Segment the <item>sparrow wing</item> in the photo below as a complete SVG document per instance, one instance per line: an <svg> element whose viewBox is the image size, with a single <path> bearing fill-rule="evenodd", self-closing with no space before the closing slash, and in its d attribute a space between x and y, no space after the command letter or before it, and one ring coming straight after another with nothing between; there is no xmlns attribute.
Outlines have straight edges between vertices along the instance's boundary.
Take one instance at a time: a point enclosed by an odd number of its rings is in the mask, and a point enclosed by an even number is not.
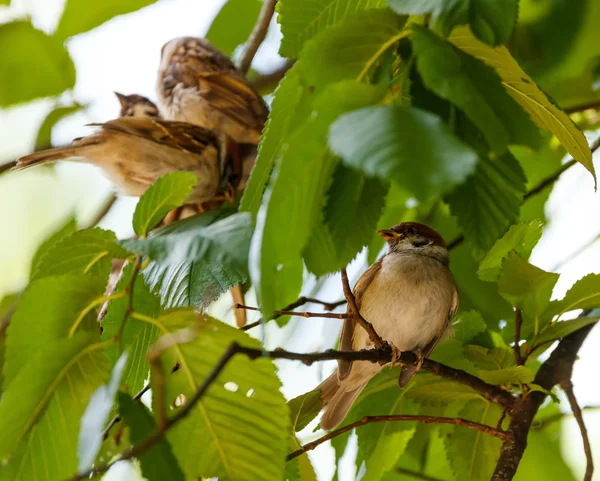
<svg viewBox="0 0 600 481"><path fill-rule="evenodd" d="M379 259L363 273L357 282L354 288L354 294L357 306L360 312L362 297L367 289L381 269L383 259ZM345 318L343 325L340 340L340 350L348 351L353 350L353 339L354 333L357 328L362 329L362 327L358 326L355 320L350 318ZM343 379L349 375L352 367L352 362L342 360L338 360L338 379Z"/></svg>

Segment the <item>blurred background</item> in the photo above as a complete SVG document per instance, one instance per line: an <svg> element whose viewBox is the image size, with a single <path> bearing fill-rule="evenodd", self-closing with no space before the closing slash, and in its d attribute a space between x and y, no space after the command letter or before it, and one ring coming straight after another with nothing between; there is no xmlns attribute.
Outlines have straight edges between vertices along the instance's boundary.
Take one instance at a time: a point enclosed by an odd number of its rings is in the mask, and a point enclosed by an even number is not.
<svg viewBox="0 0 600 481"><path fill-rule="evenodd" d="M138 93L153 99L156 73L162 45L171 38L185 35L204 36L225 0L162 0L127 15L118 16L90 31L67 38L66 44L76 68L76 87L56 97L43 99L0 110L0 163L6 163L33 150L42 122L58 107L82 106L58 122L51 131L51 145L59 146L91 131L85 124L116 118L120 108L113 92ZM0 299L18 291L27 284L31 259L40 242L73 216L81 227L90 226L113 194L108 181L93 167L65 163L50 167L0 175ZM588 173L578 164L559 178L545 206L547 223L542 240L534 251L531 262L544 269L562 273L553 297L561 297L576 280L589 273L600 273L600 198ZM575 393L581 406L586 406L584 413L595 456L595 464L600 467L600 328L596 328L586 340L574 371ZM283 345L290 350L311 351L326 349L335 346L340 325L334 320L292 320L283 330L269 324L265 335L268 349ZM13 0L8 8L0 6L0 24L17 19L29 19L37 29L53 33L64 9L65 0ZM285 396L291 398L312 389L335 368L332 362L309 367L296 363L279 361ZM563 454L577 479L582 479L585 463L578 427L567 411L560 432ZM98 225L115 231L120 238L132 236L131 219L136 199L119 199ZM285 62L277 53L281 35L275 21L252 66L259 73L272 72ZM317 282L307 278L305 294L315 294L322 299L334 301L342 297L338 277ZM310 453L320 480L330 480L334 471L333 450L327 444ZM578 52L588 44L599 49L598 33L590 37L589 28L581 28L580 38L570 39L570 48ZM15 82L32 82L40 79L7 79L13 73L2 65L0 59L0 98L5 98ZM526 2L520 15L533 18L550 5L564 2L538 0ZM553 73L590 66L578 55L567 56ZM117 465L105 478L112 481L134 479L133 467ZM347 481L357 479L350 449L340 470L340 480ZM232 320L230 301L224 298L212 308L217 317ZM578 88L568 82L568 76L557 74L553 85L566 92ZM366 266L365 255L361 255L348 271L354 279ZM0 49L17 49L26 56L29 48L28 44L7 44L0 39ZM310 328L298 329L299 323L310 323ZM247 299L248 304L256 303L251 292ZM588 138L593 141L598 135L591 130ZM596 469L594 480L600 481L600 469ZM312 425L303 433L310 439ZM318 306L307 306L307 310L318 310ZM586 59L597 54L587 51ZM244 0L260 4L259 0Z"/></svg>

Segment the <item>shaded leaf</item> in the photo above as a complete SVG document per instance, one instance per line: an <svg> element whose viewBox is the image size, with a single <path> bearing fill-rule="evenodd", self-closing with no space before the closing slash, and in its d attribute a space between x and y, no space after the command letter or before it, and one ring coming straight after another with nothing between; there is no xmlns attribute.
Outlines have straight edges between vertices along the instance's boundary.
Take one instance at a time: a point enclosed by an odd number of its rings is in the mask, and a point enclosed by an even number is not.
<svg viewBox="0 0 600 481"><path fill-rule="evenodd" d="M333 151L340 156L345 164L361 170L369 176L376 176L385 180L394 180L414 193L417 198L424 200L433 195L438 194L465 180L467 176L473 172L477 159L476 153L452 135L448 128L439 117L419 109L393 106L381 106L361 109L341 116L330 128L329 142ZM419 158L418 163L413 160Z"/></svg>
<svg viewBox="0 0 600 481"><path fill-rule="evenodd" d="M289 139L273 181L265 195L251 246L250 272L263 313L268 317L277 309L297 299L302 281L302 263L301 254L312 231L319 221L325 198L337 160L327 149L326 138L330 123L342 113L351 110L378 102L384 94L383 88L349 81L343 81L327 87L315 101L313 107L314 113Z"/></svg>
<svg viewBox="0 0 600 481"><path fill-rule="evenodd" d="M278 481L282 479L290 432L290 416L286 402L279 390L281 385L272 361L263 358L250 362L246 357L236 356L227 366L183 423L176 424L169 432L167 436L181 467L188 478L219 476L221 480L238 481L272 480ZM260 348L260 344L243 332L215 320L198 318L192 310L178 310L165 315L155 321L165 335L184 329L189 333L196 332L195 338L186 343L175 344L160 357L166 372L178 361L180 369L166 379L166 404L171 405L181 394L188 400L213 369L229 345L234 341L252 348ZM269 462L256 462L267 458Z"/></svg>
<svg viewBox="0 0 600 481"><path fill-rule="evenodd" d="M468 178L465 183L459 186L445 198L463 230L466 239L474 245L476 252L482 254L488 251L499 237L504 234L510 225L518 220L520 208L523 201L526 180L520 165L509 152L492 160L485 157L480 158L473 175Z"/></svg>
<svg viewBox="0 0 600 481"><path fill-rule="evenodd" d="M77 471L77 459L75 455L79 430L79 422L93 393L106 381L109 372L102 352L103 344L97 343L98 333L81 332L69 339L65 338L47 343L37 351L30 351L27 362L8 386L0 403L0 420L4 431L0 439L0 458L4 459L11 453L10 461L0 470L0 480L27 481L34 479L41 481L53 481L70 478Z"/></svg>
<svg viewBox="0 0 600 481"><path fill-rule="evenodd" d="M151 185L141 197L136 207L133 218L133 227L136 234L141 237L146 237L149 231L158 224L169 211L183 204L188 197L197 182L197 176L190 172L173 172L160 177L152 186Z"/></svg>
<svg viewBox="0 0 600 481"><path fill-rule="evenodd" d="M64 118L77 112L83 109L83 105L78 104L68 106L58 107L54 109L48 114L39 128L35 144L35 150L40 150L50 148L52 145L51 139L53 127Z"/></svg>
<svg viewBox="0 0 600 481"><path fill-rule="evenodd" d="M467 345L464 352L467 358L474 362L478 368L482 368L485 370L501 370L515 366L514 352L507 348L495 348L489 349L479 346Z"/></svg>
<svg viewBox="0 0 600 481"><path fill-rule="evenodd" d="M74 87L75 83L75 67L67 51L60 40L35 29L31 23L24 21L14 21L0 25L0 62L2 73L0 77L0 107L6 107L44 97L54 96ZM37 60L32 63L31 59Z"/></svg>
<svg viewBox="0 0 600 481"><path fill-rule="evenodd" d="M551 131L559 140L575 160L579 162L595 176L591 153L586 138L570 119L567 114L560 110L520 67L504 46L493 48L488 46L475 39L467 27L458 27L448 39L456 46L467 53L479 59L496 70L506 90L529 114L534 122L541 128Z"/></svg>
<svg viewBox="0 0 600 481"><path fill-rule="evenodd" d="M534 373L528 368L524 366L512 366L512 367L496 370L482 370L478 371L478 374L481 379L490 384L498 385L507 384L524 384L532 382L534 378Z"/></svg>
<svg viewBox="0 0 600 481"><path fill-rule="evenodd" d="M486 331L487 327L479 312L475 311L469 311L460 313L453 324L454 334L454 338L458 341L465 343L467 343L473 339L482 332Z"/></svg>
<svg viewBox="0 0 600 481"><path fill-rule="evenodd" d="M571 287L562 300L556 300L551 302L543 315L544 319L548 320L567 312L578 309L586 309L595 308L600 306L600 274L589 274L579 280Z"/></svg>
<svg viewBox="0 0 600 481"><path fill-rule="evenodd" d="M116 258L126 258L132 255L118 244L115 233L99 228L93 228L74 232L68 235L64 235L54 243L48 247L45 253L41 255L31 276L34 281L44 277L70 274L91 274L101 277L106 277L111 268L111 259Z"/></svg>
<svg viewBox="0 0 600 481"><path fill-rule="evenodd" d="M570 320L560 321L553 322L553 323L541 331L540 335L536 340L536 344L541 344L548 341L561 339L578 330L590 324L594 324L598 321L599 317L583 317Z"/></svg>
<svg viewBox="0 0 600 481"><path fill-rule="evenodd" d="M205 36L208 41L226 55L231 56L237 46L243 44L247 41L258 18L261 8L263 2L259 0L226 0L216 16L213 20L209 29Z"/></svg>
<svg viewBox="0 0 600 481"><path fill-rule="evenodd" d="M480 399L480 395L472 389L464 385L460 384L427 374L428 375L420 375L412 382L412 386L405 392L407 397L422 405L443 406L461 402Z"/></svg>
<svg viewBox="0 0 600 481"><path fill-rule="evenodd" d="M179 465L171 447L167 439L164 437L139 456L143 477L149 481L183 481L185 477ZM156 424L153 417L142 403L134 401L128 394L121 392L118 394L119 414L130 429L130 438L133 443L139 443L150 436L156 429Z"/></svg>
<svg viewBox="0 0 600 481"><path fill-rule="evenodd" d="M71 234L77 230L77 221L72 215L66 219L66 221L62 224L48 237L42 242L36 251L31 262L30 273L34 273L40 260L47 252L51 248L61 239Z"/></svg>
<svg viewBox="0 0 600 481"><path fill-rule="evenodd" d="M317 0L313 2L307 2L303 0L283 0L278 5L278 21L281 26L283 37L280 49L280 54L285 57L296 58L300 52L304 43L315 36L319 32L343 20L347 16L366 9L381 7L385 6L385 0Z"/></svg>
<svg viewBox="0 0 600 481"><path fill-rule="evenodd" d="M483 0L421 0L417 2L410 0L388 0L388 5L399 14L422 15L431 13L431 28L444 36L448 36L453 28L457 25L470 24L472 30L479 39L491 45L499 45L507 41L517 21L518 5L518 0L511 0L498 2Z"/></svg>
<svg viewBox="0 0 600 481"><path fill-rule="evenodd" d="M86 409L81 419L81 424L77 449L77 455L79 459L79 472L86 471L92 466L95 461L101 446L103 439L103 432L114 404L115 398L127 360L127 353L125 352L119 359L115 365L111 373L110 379L108 384L100 387L92 396Z"/></svg>
<svg viewBox="0 0 600 481"><path fill-rule="evenodd" d="M292 428L293 432L298 432L305 428L313 419L315 419L323 407L320 391L315 389L292 399L288 402L292 423Z"/></svg>
<svg viewBox="0 0 600 481"><path fill-rule="evenodd" d="M515 251L524 259L528 259L533 249L541 237L542 231L542 223L538 220L525 222L512 226L509 230L502 238L497 240L485 257L481 262L477 273L480 279L491 282L496 281L501 271L501 266L503 261L511 251Z"/></svg>
<svg viewBox="0 0 600 481"><path fill-rule="evenodd" d="M417 58L417 67L426 86L438 95L458 106L482 132L491 149L499 153L503 152L508 144L539 145L539 135L538 130L523 109L504 91L500 79L493 69L422 27L416 27L412 38L412 42Z"/></svg>
<svg viewBox="0 0 600 481"><path fill-rule="evenodd" d="M67 38L93 29L116 16L132 12L155 2L157 0L105 0L92 4L89 3L85 0L67 0L62 15L55 32L55 36L62 40Z"/></svg>

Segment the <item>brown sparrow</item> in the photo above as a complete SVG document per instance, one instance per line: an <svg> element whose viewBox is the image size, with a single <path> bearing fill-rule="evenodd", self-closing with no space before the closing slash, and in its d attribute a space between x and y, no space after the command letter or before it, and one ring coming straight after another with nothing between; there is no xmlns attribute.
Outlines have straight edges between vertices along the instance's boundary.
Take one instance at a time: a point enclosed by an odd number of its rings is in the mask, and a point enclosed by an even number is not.
<svg viewBox="0 0 600 481"><path fill-rule="evenodd" d="M268 108L260 95L247 81L244 75L238 71L230 59L204 39L191 37L180 37L167 42L162 49L157 86L159 108L164 118L174 120L189 122L209 129L223 132L238 144L257 144L268 115Z"/></svg>
<svg viewBox="0 0 600 481"><path fill-rule="evenodd" d="M434 229L416 222L406 222L378 232L388 243L388 253L376 262L359 278L354 289L357 306L362 316L371 323L378 334L393 346L395 351L413 351L419 358L417 365L403 365L399 379L399 386L403 388L418 371L423 359L430 354L441 337L451 326L451 320L458 308L458 295L454 279L449 267L448 251L443 239ZM384 366L366 361L351 362L340 360L336 371L319 386L325 411L320 424L323 428L329 430L340 424L365 386ZM374 347L366 331L351 318L344 321L339 348L344 351L365 349Z"/></svg>
<svg viewBox="0 0 600 481"><path fill-rule="evenodd" d="M189 171L198 175L198 183L190 195L188 203L200 203L211 200L221 189L225 168L237 170L235 158L230 149L232 142L225 136L192 124L158 119L158 111L152 102L140 96L125 96L118 94L124 117L104 123L91 125L99 127L98 131L88 136L75 139L70 146L41 151L19 158L14 169L19 170L43 163L64 160L86 162L100 167L111 181L122 194L130 196L139 196L162 175L176 171Z"/></svg>

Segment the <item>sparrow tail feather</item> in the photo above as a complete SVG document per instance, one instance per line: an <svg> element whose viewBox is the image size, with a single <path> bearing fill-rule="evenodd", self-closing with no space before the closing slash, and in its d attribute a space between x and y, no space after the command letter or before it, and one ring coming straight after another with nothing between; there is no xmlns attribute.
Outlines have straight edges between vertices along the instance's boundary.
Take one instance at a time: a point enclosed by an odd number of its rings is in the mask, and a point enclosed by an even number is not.
<svg viewBox="0 0 600 481"><path fill-rule="evenodd" d="M344 419L354 403L366 385L366 383L360 385L350 390L342 390L337 378L337 372L335 372L321 384L318 388L321 392L322 401L325 406L325 412L321 419L321 427L326 430L331 430L338 426Z"/></svg>
<svg viewBox="0 0 600 481"><path fill-rule="evenodd" d="M13 170L22 170L37 165L66 159L75 160L79 157L81 159L81 149L73 147L61 147L33 153L19 158Z"/></svg>

